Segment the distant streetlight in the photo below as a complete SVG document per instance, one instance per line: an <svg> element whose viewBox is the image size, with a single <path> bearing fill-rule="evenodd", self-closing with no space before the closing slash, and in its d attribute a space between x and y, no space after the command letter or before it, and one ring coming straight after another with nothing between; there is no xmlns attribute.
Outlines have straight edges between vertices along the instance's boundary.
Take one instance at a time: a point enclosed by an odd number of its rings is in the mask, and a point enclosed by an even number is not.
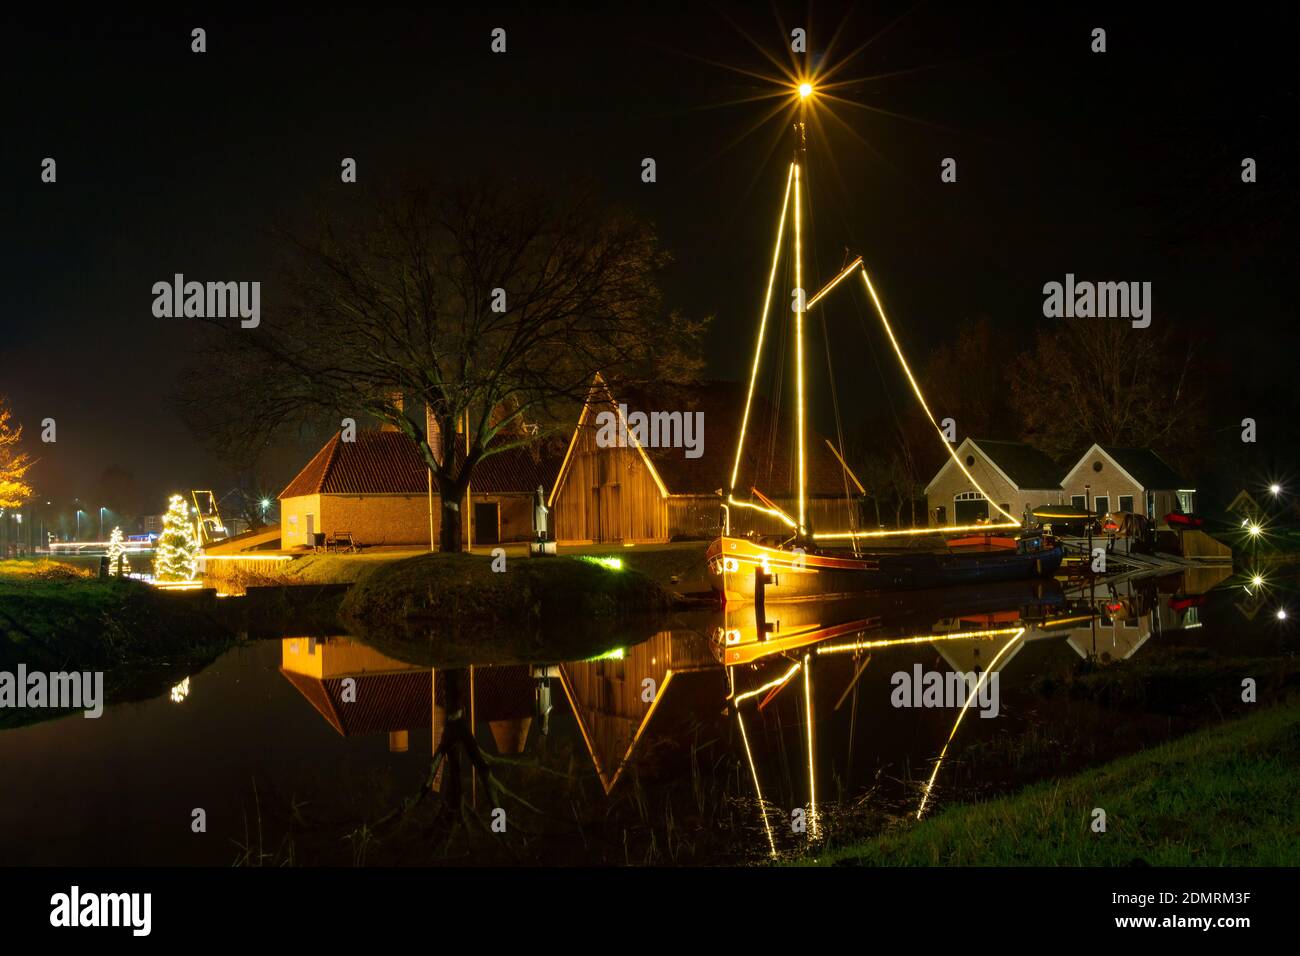
<svg viewBox="0 0 1300 956"><path fill-rule="evenodd" d="M1280 485L1276 483L1270 485L1269 490L1275 497L1279 495L1282 489Z"/></svg>
<svg viewBox="0 0 1300 956"><path fill-rule="evenodd" d="M104 513L106 509L104 506L99 506L99 540L104 541L103 523L104 525Z"/></svg>
<svg viewBox="0 0 1300 956"><path fill-rule="evenodd" d="M1278 620L1283 620L1287 619L1287 612L1285 608L1279 608L1276 615Z"/></svg>

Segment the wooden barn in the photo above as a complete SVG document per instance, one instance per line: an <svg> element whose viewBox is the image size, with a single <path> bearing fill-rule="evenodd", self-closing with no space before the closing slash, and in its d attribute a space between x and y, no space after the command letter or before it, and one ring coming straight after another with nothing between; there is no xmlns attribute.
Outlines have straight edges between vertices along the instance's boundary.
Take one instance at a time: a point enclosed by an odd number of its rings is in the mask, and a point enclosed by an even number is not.
<svg viewBox="0 0 1300 956"><path fill-rule="evenodd" d="M563 543L639 543L711 538L721 531L721 503L728 488L747 390L740 383L712 382L656 394L634 389L616 397L602 380L596 379L581 413L549 499L555 539ZM763 397L755 394L735 496L748 501L755 487L789 514L797 513L797 450L793 415L777 410ZM857 515L863 489L825 437L808 431L806 458L808 521L813 529L844 530ZM676 415L699 423L698 448L667 447L637 440L637 430L627 423L639 413L648 417ZM788 530L778 519L747 509L731 508L732 533L782 534ZM611 420L622 422L617 441L610 442L607 426Z"/></svg>
<svg viewBox="0 0 1300 956"><path fill-rule="evenodd" d="M352 442L345 442L337 432L280 494L282 549L310 547L325 535L347 532L358 545L429 545L438 538L441 513L438 494L431 488L429 472L414 442L397 430L359 431ZM538 487L550 491L559 460L543 446L514 448L483 458L475 469L469 493L470 507L464 512L470 527L462 539L470 546L529 540L532 536L532 508Z"/></svg>

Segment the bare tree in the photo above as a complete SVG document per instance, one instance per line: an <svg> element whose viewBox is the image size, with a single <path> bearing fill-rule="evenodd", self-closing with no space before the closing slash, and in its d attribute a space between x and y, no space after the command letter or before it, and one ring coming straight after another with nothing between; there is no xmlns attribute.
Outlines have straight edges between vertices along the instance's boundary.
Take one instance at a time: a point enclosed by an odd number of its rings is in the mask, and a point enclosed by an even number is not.
<svg viewBox="0 0 1300 956"><path fill-rule="evenodd" d="M1112 319L1076 319L1061 322L1039 334L1034 348L1018 357L1011 371L1012 400L1022 420L1025 439L1061 461L1075 455L1092 443L1156 448L1177 457L1202 438L1206 395L1192 344L1158 328L1134 329L1129 323Z"/></svg>
<svg viewBox="0 0 1300 956"><path fill-rule="evenodd" d="M538 439L537 422L559 421L583 399L597 371L609 382L692 379L699 372L698 343L703 324L664 310L656 277L667 260L650 225L630 214L598 204L588 192L564 196L514 182L482 180L443 191L416 188L376 205L359 223L346 224L326 215L311 238L283 233L292 255L285 293L254 330L225 325L213 366L222 370L220 381L182 389L180 402L190 423L221 440L262 447L285 424L329 415L368 418L394 426L413 439L431 473L441 500L441 550L461 549L460 505L476 465L489 456Z"/></svg>

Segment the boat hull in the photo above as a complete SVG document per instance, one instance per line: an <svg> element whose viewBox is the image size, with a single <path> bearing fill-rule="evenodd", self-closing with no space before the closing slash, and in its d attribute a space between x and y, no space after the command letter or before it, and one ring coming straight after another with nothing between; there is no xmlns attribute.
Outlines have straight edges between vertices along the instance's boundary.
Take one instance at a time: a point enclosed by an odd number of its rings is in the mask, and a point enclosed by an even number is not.
<svg viewBox="0 0 1300 956"><path fill-rule="evenodd" d="M761 545L746 539L720 537L709 546L707 560L714 590L725 604L754 601L760 572L763 577L763 601L819 600L873 591L920 590L1051 576L1059 567L1064 553L1060 544L1032 551L1003 548L887 552L859 555L808 553Z"/></svg>

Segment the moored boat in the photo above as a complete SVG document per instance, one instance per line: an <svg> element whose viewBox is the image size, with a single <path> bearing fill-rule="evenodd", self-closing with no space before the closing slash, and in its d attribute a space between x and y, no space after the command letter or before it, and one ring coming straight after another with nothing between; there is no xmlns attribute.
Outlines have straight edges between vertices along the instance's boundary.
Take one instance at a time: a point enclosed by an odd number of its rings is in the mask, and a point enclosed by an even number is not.
<svg viewBox="0 0 1300 956"><path fill-rule="evenodd" d="M821 599L872 591L917 590L1049 576L1059 568L1064 552L1058 541L1041 534L1028 534L1013 538L956 539L941 548L863 553L816 549L795 549L761 544L746 538L722 536L711 544L706 555L714 590L725 605L755 600L759 587L762 601Z"/></svg>

